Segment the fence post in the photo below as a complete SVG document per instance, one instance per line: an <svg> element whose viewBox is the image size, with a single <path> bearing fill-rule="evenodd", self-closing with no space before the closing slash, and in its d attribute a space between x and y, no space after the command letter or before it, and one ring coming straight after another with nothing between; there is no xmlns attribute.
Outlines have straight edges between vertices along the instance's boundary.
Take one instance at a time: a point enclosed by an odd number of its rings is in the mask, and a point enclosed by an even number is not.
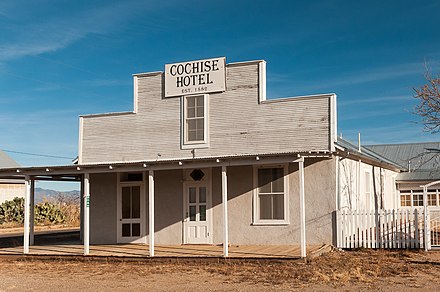
<svg viewBox="0 0 440 292"><path fill-rule="evenodd" d="M420 248L421 246L420 238L419 227L419 214L418 209L415 209L414 216L414 233L415 231L414 239L415 243L414 241L415 248Z"/></svg>
<svg viewBox="0 0 440 292"><path fill-rule="evenodd" d="M425 228L427 229L425 233L426 239L426 244L425 251L431 250L431 226L430 213L429 209L427 209L426 222Z"/></svg>

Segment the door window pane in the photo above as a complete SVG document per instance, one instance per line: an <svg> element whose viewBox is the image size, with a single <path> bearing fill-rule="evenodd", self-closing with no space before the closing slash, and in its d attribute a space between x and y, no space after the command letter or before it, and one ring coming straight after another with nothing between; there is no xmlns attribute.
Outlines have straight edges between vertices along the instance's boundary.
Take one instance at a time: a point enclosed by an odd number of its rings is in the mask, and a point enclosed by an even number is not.
<svg viewBox="0 0 440 292"><path fill-rule="evenodd" d="M206 201L206 187L200 187L199 190L199 202L201 203L205 203Z"/></svg>
<svg viewBox="0 0 440 292"><path fill-rule="evenodd" d="M122 217L123 219L127 218L131 218L131 202L130 187L123 187L122 190Z"/></svg>
<svg viewBox="0 0 440 292"><path fill-rule="evenodd" d="M189 190L189 203L196 203L196 188L192 187L190 187Z"/></svg>
<svg viewBox="0 0 440 292"><path fill-rule="evenodd" d="M200 205L199 208L200 220L198 221L206 221L206 205Z"/></svg>
<svg viewBox="0 0 440 292"><path fill-rule="evenodd" d="M122 236L125 237L130 237L130 225L132 224L122 224Z"/></svg>
<svg viewBox="0 0 440 292"><path fill-rule="evenodd" d="M132 217L130 218L140 218L140 188L139 186L135 186L133 187L132 188Z"/></svg>
<svg viewBox="0 0 440 292"><path fill-rule="evenodd" d="M140 236L140 223L135 223L131 224L132 226L132 236Z"/></svg>
<svg viewBox="0 0 440 292"><path fill-rule="evenodd" d="M190 217L190 221L196 221L196 206L191 206L189 207Z"/></svg>

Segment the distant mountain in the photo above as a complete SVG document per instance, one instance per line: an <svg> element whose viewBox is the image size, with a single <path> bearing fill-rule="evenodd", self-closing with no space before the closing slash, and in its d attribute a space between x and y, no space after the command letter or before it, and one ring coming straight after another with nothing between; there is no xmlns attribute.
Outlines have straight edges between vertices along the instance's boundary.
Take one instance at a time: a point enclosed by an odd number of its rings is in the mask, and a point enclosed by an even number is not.
<svg viewBox="0 0 440 292"><path fill-rule="evenodd" d="M78 190L66 191L62 192L49 189L37 188L35 188L35 203L38 203L46 201L54 201L73 202L78 202L79 204L80 197L80 193Z"/></svg>

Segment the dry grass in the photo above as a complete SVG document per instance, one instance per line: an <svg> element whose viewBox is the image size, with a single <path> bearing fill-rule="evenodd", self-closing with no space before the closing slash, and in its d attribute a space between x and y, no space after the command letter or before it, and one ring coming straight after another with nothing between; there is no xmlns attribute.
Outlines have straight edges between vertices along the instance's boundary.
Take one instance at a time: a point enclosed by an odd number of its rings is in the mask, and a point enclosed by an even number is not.
<svg viewBox="0 0 440 292"><path fill-rule="evenodd" d="M25 258L18 260L0 261L0 269L7 274L3 274L13 279L17 273L38 278L40 273L44 271L41 279L59 280L61 284L73 280L87 279L87 283L106 283L127 289L138 288L130 283L152 285L152 282L143 281L148 278L157 280L156 286L161 290L174 289L187 290L185 283L200 284L211 282L220 285L222 291L239 290L284 290L307 289L312 290L345 289L357 291L366 289L381 290L406 289L407 286L414 289L422 288L433 291L440 289L440 284L437 280L440 276L440 253L431 253L403 251L386 251L360 250L347 252L334 251L321 256L307 263L300 261L277 261L263 260L258 262L240 261L223 261L215 262L209 261L179 260L173 263L165 262L147 261L123 262L116 259L105 262L89 260L66 261L62 258L54 261L43 261L39 259Z"/></svg>

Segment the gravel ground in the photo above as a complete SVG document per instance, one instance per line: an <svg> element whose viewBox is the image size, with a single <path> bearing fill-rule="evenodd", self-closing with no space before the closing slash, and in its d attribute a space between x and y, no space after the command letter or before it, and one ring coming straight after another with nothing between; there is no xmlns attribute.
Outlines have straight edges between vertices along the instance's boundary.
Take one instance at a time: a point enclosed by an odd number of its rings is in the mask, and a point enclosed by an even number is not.
<svg viewBox="0 0 440 292"><path fill-rule="evenodd" d="M152 261L122 261L114 259L105 259L97 260L80 258L72 259L61 258L55 259L24 257L0 257L0 291L28 291L32 290L45 291L61 290L76 291L133 291L137 290L148 291L300 291L308 290L313 291L360 291L364 290L385 291L440 291L440 252L428 252L358 250L342 252L336 251L325 254L307 263L300 261L270 261L266 260L258 262L234 261L197 261L180 259L174 262Z"/></svg>

